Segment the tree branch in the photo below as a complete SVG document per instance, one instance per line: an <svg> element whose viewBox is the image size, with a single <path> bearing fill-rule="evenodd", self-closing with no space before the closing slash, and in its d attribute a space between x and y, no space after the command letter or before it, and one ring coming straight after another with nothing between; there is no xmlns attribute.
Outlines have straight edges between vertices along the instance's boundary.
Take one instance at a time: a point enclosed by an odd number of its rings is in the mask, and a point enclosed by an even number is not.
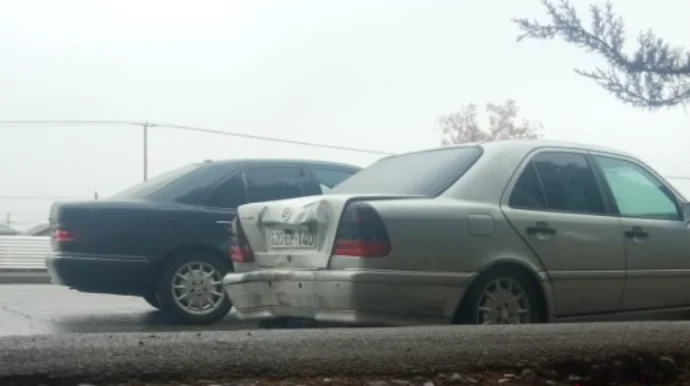
<svg viewBox="0 0 690 386"><path fill-rule="evenodd" d="M591 25L589 29L585 28L575 9L568 0L558 0L557 5L548 0L541 0L551 21L545 24L523 18L513 20L521 31L517 38L518 42L528 38L544 40L558 37L567 42L603 57L608 64L608 69L597 68L590 70L575 69L577 74L591 79L622 101L637 107L652 109L675 106L686 103L690 98L690 52L678 47L674 48L650 31L639 34L637 49L630 55L624 53L625 34L623 20L613 12L612 4L608 1L603 8L595 5L590 5Z"/></svg>

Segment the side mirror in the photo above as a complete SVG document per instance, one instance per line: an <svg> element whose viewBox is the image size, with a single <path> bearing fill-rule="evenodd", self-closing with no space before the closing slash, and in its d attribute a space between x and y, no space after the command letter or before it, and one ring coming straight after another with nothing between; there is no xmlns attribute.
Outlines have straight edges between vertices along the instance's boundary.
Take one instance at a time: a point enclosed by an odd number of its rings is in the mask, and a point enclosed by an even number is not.
<svg viewBox="0 0 690 386"><path fill-rule="evenodd" d="M686 223L686 224L690 224L690 202L683 202L682 204L684 219Z"/></svg>

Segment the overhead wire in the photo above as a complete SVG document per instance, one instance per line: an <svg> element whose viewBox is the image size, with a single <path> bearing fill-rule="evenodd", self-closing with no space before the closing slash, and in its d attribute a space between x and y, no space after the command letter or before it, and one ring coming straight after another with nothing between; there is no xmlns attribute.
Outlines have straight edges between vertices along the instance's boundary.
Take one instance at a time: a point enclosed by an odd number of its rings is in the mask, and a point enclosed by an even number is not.
<svg viewBox="0 0 690 386"><path fill-rule="evenodd" d="M229 136L250 139L281 143L338 150L381 155L391 155L396 154L391 152L336 145L316 143L312 142L270 137L245 133L193 126L145 121L111 120L7 120L1 120L0 126L30 126L34 125L63 126L90 126L113 125L125 125L152 128L164 128L203 133Z"/></svg>

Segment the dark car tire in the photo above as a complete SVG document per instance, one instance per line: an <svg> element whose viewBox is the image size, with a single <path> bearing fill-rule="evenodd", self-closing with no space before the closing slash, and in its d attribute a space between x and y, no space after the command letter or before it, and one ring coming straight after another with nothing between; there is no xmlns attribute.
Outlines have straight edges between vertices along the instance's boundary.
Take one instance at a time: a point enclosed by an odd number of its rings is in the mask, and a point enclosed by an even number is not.
<svg viewBox="0 0 690 386"><path fill-rule="evenodd" d="M160 275L156 288L156 294L161 305L160 309L178 321L185 324L198 325L205 325L217 323L223 319L228 314L232 307L232 303L222 287L221 290L223 296L222 300L217 308L211 312L202 314L191 313L176 302L173 293L173 280L174 276L179 269L191 262L202 262L211 267L220 274L221 279L231 270L229 264L222 261L213 255L199 251L189 251L175 256L168 260Z"/></svg>
<svg viewBox="0 0 690 386"><path fill-rule="evenodd" d="M143 298L148 304L157 309L160 309L160 302L159 302L156 294L154 293L152 293L152 294L144 296L143 297Z"/></svg>
<svg viewBox="0 0 690 386"><path fill-rule="evenodd" d="M528 275L522 271L509 267L497 267L481 274L470 286L455 314L453 320L453 324L479 324L478 315L478 310L480 305L482 294L489 284L493 281L499 278L504 278L511 279L521 287L525 294L529 305L529 323L541 323L543 318L542 313L543 306L539 292Z"/></svg>

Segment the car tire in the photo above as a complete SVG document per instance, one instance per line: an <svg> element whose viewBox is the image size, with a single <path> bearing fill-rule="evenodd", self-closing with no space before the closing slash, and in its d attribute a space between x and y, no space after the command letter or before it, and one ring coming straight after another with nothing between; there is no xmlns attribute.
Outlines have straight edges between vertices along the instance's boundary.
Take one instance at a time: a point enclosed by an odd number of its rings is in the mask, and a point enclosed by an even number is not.
<svg viewBox="0 0 690 386"><path fill-rule="evenodd" d="M209 287L200 282L204 280L199 277L198 268L203 267L208 275L208 268L213 270L213 282L219 281L231 270L230 265L210 254L199 251L189 251L181 254L170 259L163 269L158 281L156 289L156 294L160 302L161 310L175 319L185 324L200 325L214 324L220 321L228 314L232 307L232 303L221 284L214 291L213 299L218 301L214 306L204 310L193 310L194 305L184 304L190 299L195 298L199 299L211 293L199 287ZM181 281L179 274L191 270L196 272L192 274L193 280ZM218 291L222 297L217 296ZM187 297L182 296L187 293Z"/></svg>
<svg viewBox="0 0 690 386"><path fill-rule="evenodd" d="M156 294L154 293L152 293L152 294L144 296L143 297L143 298L148 304L157 309L160 309L160 302L159 302Z"/></svg>
<svg viewBox="0 0 690 386"><path fill-rule="evenodd" d="M528 306L527 319L519 323L538 323L542 322L543 316L542 311L543 307L539 293L528 274L512 267L497 267L486 272L481 275L471 284L460 305L453 320L453 324L492 324L485 321L492 318L484 318L480 312L480 308L485 301L485 294L493 288L496 288L497 282L501 291L506 291L509 282L514 284L514 291L521 290L524 295L519 302L526 300ZM506 314L513 315L518 314L507 309ZM500 308L495 303L491 303L489 308L493 307ZM515 316L508 316L506 319L519 318ZM505 300L505 296L497 296ZM524 303L522 303L520 308L524 308ZM509 295L507 299L511 299ZM512 323L504 322L506 324Z"/></svg>

